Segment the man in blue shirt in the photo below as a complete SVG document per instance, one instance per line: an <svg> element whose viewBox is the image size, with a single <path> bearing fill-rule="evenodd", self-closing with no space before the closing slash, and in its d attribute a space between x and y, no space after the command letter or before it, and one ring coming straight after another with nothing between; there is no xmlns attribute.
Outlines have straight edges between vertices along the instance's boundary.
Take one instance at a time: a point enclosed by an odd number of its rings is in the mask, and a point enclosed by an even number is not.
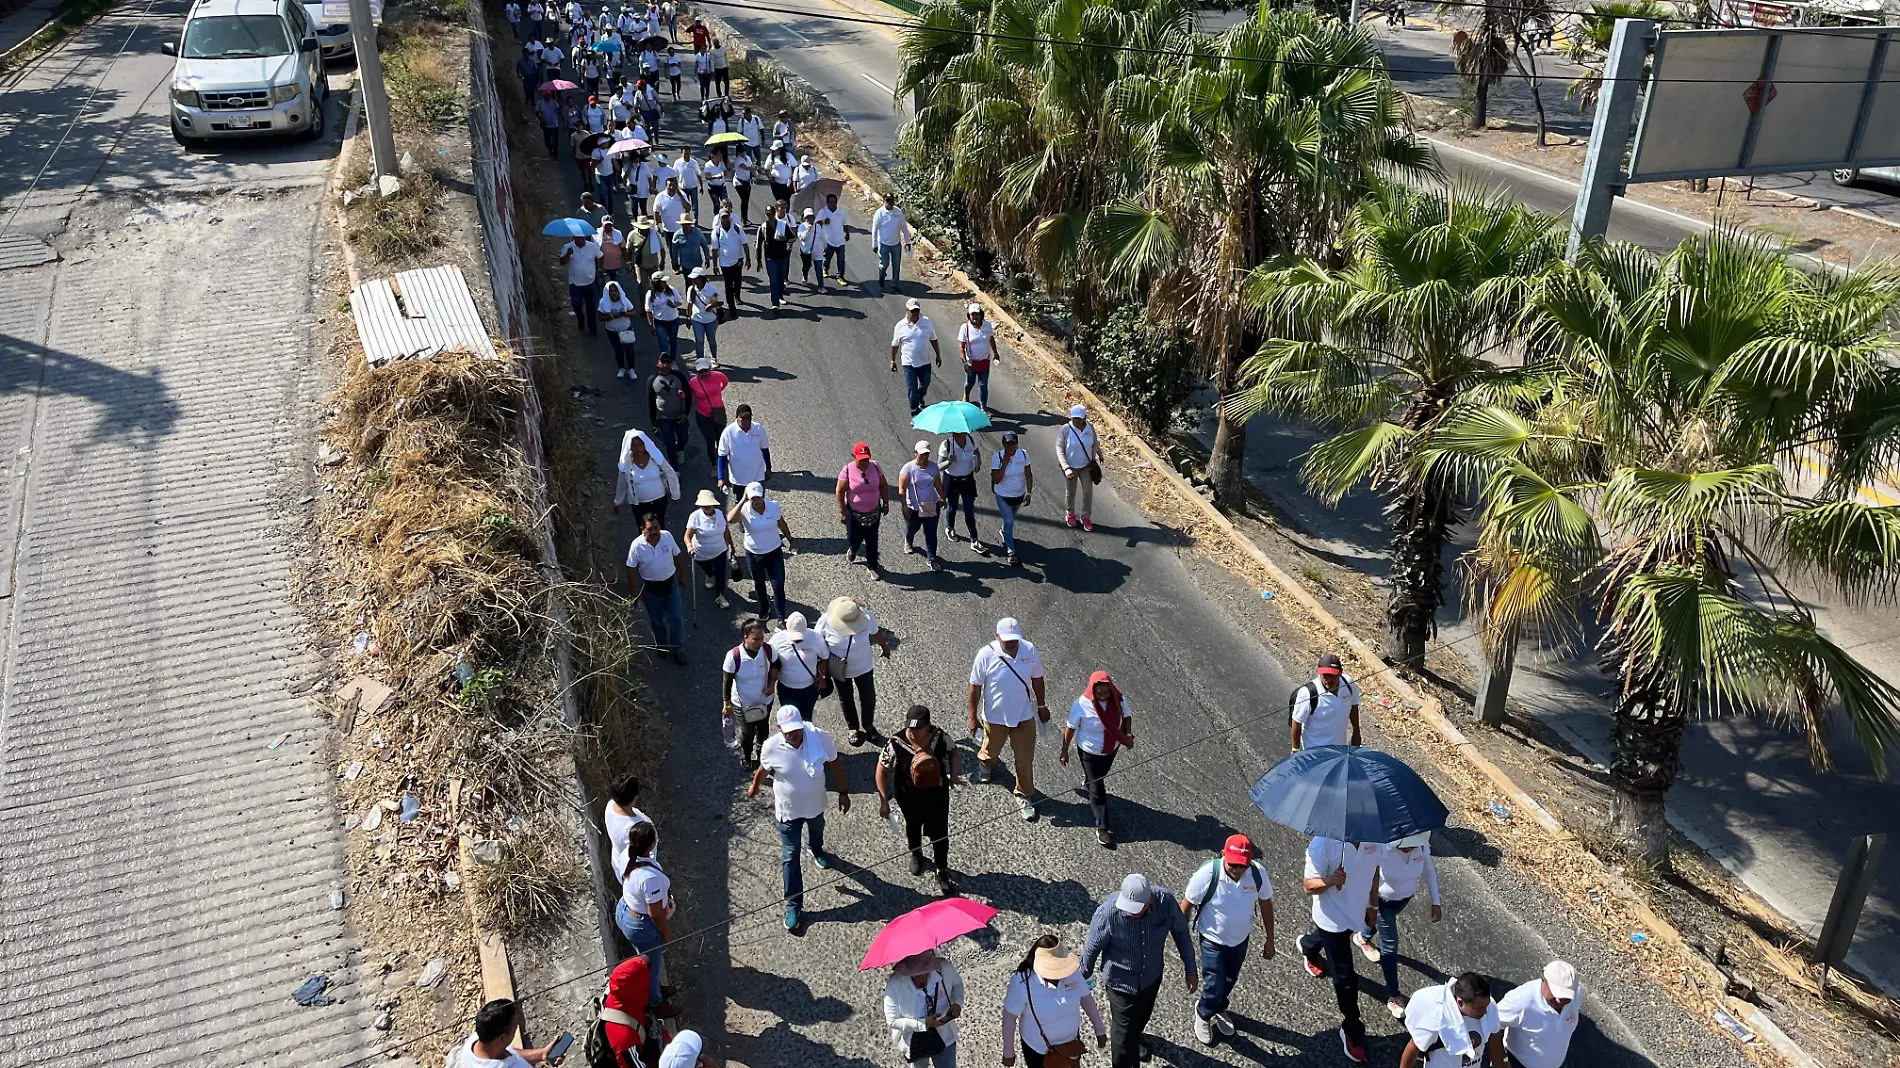
<svg viewBox="0 0 1900 1068"><path fill-rule="evenodd" d="M1187 992L1193 993L1199 985L1186 920L1173 895L1166 888L1151 883L1139 873L1126 876L1119 890L1103 900L1093 915L1083 949L1083 974L1092 978L1099 962L1109 998L1111 1068L1138 1068L1143 1034L1154 1009L1164 971L1166 941L1171 937L1183 969Z"/></svg>

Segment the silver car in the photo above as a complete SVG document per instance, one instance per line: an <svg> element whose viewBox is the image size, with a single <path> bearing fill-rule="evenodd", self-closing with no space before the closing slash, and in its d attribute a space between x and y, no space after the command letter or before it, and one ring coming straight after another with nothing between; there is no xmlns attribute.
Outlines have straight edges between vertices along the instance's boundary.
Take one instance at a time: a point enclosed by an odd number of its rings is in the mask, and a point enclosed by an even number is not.
<svg viewBox="0 0 1900 1068"><path fill-rule="evenodd" d="M1900 167L1871 167L1869 168L1846 168L1836 169L1831 172L1834 183L1841 186L1850 186L1868 182L1891 186L1900 186Z"/></svg>
<svg viewBox="0 0 1900 1068"><path fill-rule="evenodd" d="M315 141L325 134L324 106L328 93L319 38L301 0L201 0L190 10L179 42L163 45L165 54L177 56L170 89L172 133L180 143L189 146L202 140L300 132Z"/></svg>
<svg viewBox="0 0 1900 1068"><path fill-rule="evenodd" d="M323 13L325 5L319 0L305 0L304 7L307 15L316 29L324 61L332 61L354 54L354 44L350 25L347 20L334 21L325 19Z"/></svg>

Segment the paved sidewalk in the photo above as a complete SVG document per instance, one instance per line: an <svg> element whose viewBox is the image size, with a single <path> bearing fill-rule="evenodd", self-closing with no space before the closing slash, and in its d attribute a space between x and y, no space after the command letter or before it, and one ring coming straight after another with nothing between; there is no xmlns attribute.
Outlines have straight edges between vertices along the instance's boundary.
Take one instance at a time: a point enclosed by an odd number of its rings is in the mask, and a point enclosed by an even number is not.
<svg viewBox="0 0 1900 1068"><path fill-rule="evenodd" d="M30 2L0 20L0 56L22 44L56 18L61 0L30 0Z"/></svg>

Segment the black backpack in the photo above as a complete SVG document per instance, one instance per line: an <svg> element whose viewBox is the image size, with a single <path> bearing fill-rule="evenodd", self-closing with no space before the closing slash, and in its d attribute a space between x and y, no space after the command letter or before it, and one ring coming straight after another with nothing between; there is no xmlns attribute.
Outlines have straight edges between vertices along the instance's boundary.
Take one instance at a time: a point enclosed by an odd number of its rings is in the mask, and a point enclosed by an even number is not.
<svg viewBox="0 0 1900 1068"><path fill-rule="evenodd" d="M596 995L592 1000L592 1011L584 1045L585 1063L588 1068L644 1068L640 1050L648 1037L635 1019L619 1010L605 1007L603 995ZM632 1028L641 1037L634 1048L627 1051L624 1057L613 1052L605 1031L605 1025L611 1022Z"/></svg>
<svg viewBox="0 0 1900 1068"><path fill-rule="evenodd" d="M1309 708L1316 706L1319 688L1315 682L1309 681L1304 685L1293 690L1288 699L1288 715L1289 725L1292 724L1298 698L1303 691L1308 696Z"/></svg>
<svg viewBox="0 0 1900 1068"><path fill-rule="evenodd" d="M1196 901L1191 901L1192 911L1188 921L1191 931L1195 929L1202 912L1218 890L1219 880L1222 873L1219 866L1224 862L1219 858L1207 862L1208 866L1213 867L1207 891ZM1247 865L1247 872L1255 876L1256 890L1266 885L1264 869L1260 867L1256 852L1256 859L1250 859Z"/></svg>

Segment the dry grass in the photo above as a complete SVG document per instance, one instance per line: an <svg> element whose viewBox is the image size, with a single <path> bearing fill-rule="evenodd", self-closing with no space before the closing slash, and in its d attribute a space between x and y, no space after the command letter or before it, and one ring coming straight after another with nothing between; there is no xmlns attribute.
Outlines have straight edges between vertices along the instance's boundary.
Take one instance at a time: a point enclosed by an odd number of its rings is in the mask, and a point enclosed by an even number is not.
<svg viewBox="0 0 1900 1068"><path fill-rule="evenodd" d="M487 922L500 934L511 938L561 916L571 895L586 885L582 868L575 858L573 844L565 828L549 820L533 820L501 843L499 859L494 863L478 863L471 865L472 892L485 906Z"/></svg>
<svg viewBox="0 0 1900 1068"><path fill-rule="evenodd" d="M343 208L347 235L351 245L383 262L396 262L410 260L437 249L444 243L447 233L442 210L444 190L436 175L425 172L405 177L398 191L387 197L372 195L358 197ZM368 151L359 152L367 169ZM360 182L350 188L360 188Z"/></svg>
<svg viewBox="0 0 1900 1068"><path fill-rule="evenodd" d="M439 41L451 30L431 20L403 20L384 23L379 40L392 121L397 129L408 131L424 131L438 128L455 121L461 107L455 81L444 65Z"/></svg>

